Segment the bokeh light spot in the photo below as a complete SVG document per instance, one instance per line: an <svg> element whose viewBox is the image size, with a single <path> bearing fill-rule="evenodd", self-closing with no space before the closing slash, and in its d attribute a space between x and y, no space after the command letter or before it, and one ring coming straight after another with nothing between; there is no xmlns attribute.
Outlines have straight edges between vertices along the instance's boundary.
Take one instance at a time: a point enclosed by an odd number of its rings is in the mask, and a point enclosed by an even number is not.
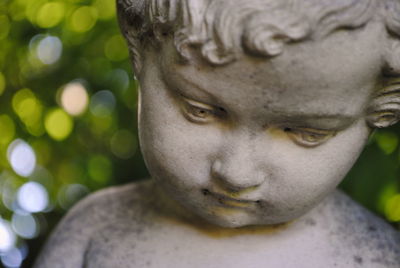
<svg viewBox="0 0 400 268"><path fill-rule="evenodd" d="M8 210L13 211L15 207L15 198L19 185L18 180L19 178L13 174L8 170L6 170L0 173L0 186L1 184L0 191L0 204L4 205Z"/></svg>
<svg viewBox="0 0 400 268"><path fill-rule="evenodd" d="M24 211L32 213L40 212L46 209L49 203L47 190L40 184L36 182L26 182L18 191L17 196L17 200L19 205Z"/></svg>
<svg viewBox="0 0 400 268"><path fill-rule="evenodd" d="M17 268L21 267L22 262L24 258L24 257L20 249L14 247L1 256L1 260L4 266L8 268Z"/></svg>
<svg viewBox="0 0 400 268"><path fill-rule="evenodd" d="M111 151L118 157L123 159L127 159L133 156L136 151L137 147L137 143L136 138L130 131L124 130L118 130L112 137L110 141Z"/></svg>
<svg viewBox="0 0 400 268"><path fill-rule="evenodd" d="M12 230L12 229L10 225L7 221L3 220L0 217L0 252L5 252L9 250L14 247L16 240L16 236Z"/></svg>
<svg viewBox="0 0 400 268"><path fill-rule="evenodd" d="M15 125L12 119L7 115L0 115L0 145L6 145L13 140L13 139L15 135Z"/></svg>
<svg viewBox="0 0 400 268"><path fill-rule="evenodd" d="M116 6L113 0L95 0L93 4L93 5L96 9L100 20L101 19L104 20L113 19L115 15L116 10Z"/></svg>
<svg viewBox="0 0 400 268"><path fill-rule="evenodd" d="M30 145L21 139L17 139L10 144L7 150L7 154L9 162L16 173L21 176L26 177L32 174L36 166L36 157L34 152Z"/></svg>
<svg viewBox="0 0 400 268"><path fill-rule="evenodd" d="M14 94L12 101L12 105L15 112L21 117L21 113L23 116L25 113L29 113L32 111L24 112L25 108L22 104L26 99L34 99L35 97L34 93L29 89L25 89L27 88L19 90L17 93Z"/></svg>
<svg viewBox="0 0 400 268"><path fill-rule="evenodd" d="M400 194L397 194L390 198L386 203L385 210L385 214L388 220L391 221L396 222L400 222Z"/></svg>
<svg viewBox="0 0 400 268"><path fill-rule="evenodd" d="M0 71L0 96L4 93L6 85L6 81L4 76Z"/></svg>
<svg viewBox="0 0 400 268"><path fill-rule="evenodd" d="M29 42L29 47L28 45L30 52L35 52L36 49L39 42L47 36L49 35L41 34L37 34L35 35L31 38Z"/></svg>
<svg viewBox="0 0 400 268"><path fill-rule="evenodd" d="M39 43L37 47L37 56L41 62L48 65L53 64L58 61L61 56L62 52L62 43L58 37L52 36L46 36L46 37L42 39Z"/></svg>
<svg viewBox="0 0 400 268"><path fill-rule="evenodd" d="M124 93L129 87L130 83L130 79L128 74L125 70L119 69L115 69L108 73L108 78L111 83L112 83L113 87L114 88L118 90L122 93Z"/></svg>
<svg viewBox="0 0 400 268"><path fill-rule="evenodd" d="M13 96L12 101L12 106L15 112L27 127L28 131L33 135L41 135L43 131L42 128L42 120L41 122L43 108L41 103L36 97L32 91L28 89L21 89Z"/></svg>
<svg viewBox="0 0 400 268"><path fill-rule="evenodd" d="M50 137L54 139L59 141L63 140L69 136L72 131L73 127L73 122L70 116L65 112L61 109L58 108L51 111L46 115L45 120L45 128Z"/></svg>
<svg viewBox="0 0 400 268"><path fill-rule="evenodd" d="M76 116L82 114L86 109L88 105L88 96L87 92L85 88L81 83L77 82L73 82L68 84L63 88L61 95L61 104L65 111L71 115Z"/></svg>
<svg viewBox="0 0 400 268"><path fill-rule="evenodd" d="M112 92L111 92L107 90L101 90L92 96L90 104L90 109L91 113L97 116L107 116L111 114L115 108L116 100Z"/></svg>
<svg viewBox="0 0 400 268"><path fill-rule="evenodd" d="M39 10L37 14L36 21L37 25L43 28L50 28L55 26L61 22L64 16L65 10L64 4L60 2L49 2L45 4L39 9Z"/></svg>
<svg viewBox="0 0 400 268"><path fill-rule="evenodd" d="M382 151L386 154L390 154L394 152L397 148L399 141L397 136L395 133L387 131L381 131L376 133L375 132L375 137L377 144Z"/></svg>
<svg viewBox="0 0 400 268"><path fill-rule="evenodd" d="M90 158L88 166L88 170L89 174L93 181L98 182L99 186L103 186L104 185L111 179L112 175L112 165L109 159L104 156L100 155L96 155Z"/></svg>
<svg viewBox="0 0 400 268"><path fill-rule="evenodd" d="M70 22L71 30L80 33L86 32L93 28L96 23L98 15L97 14L97 10L94 8L87 6L83 6L74 11L70 18Z"/></svg>
<svg viewBox="0 0 400 268"><path fill-rule="evenodd" d="M120 61L128 58L128 49L125 41L121 35L114 35L105 43L104 52L107 58L112 61Z"/></svg>
<svg viewBox="0 0 400 268"><path fill-rule="evenodd" d="M27 1L24 3L21 4L25 7L25 14L27 18L31 23L35 23L36 22L38 13L43 6L44 5L49 1L46 0L37 0L33 1Z"/></svg>
<svg viewBox="0 0 400 268"><path fill-rule="evenodd" d="M22 237L27 239L31 239L37 236L38 232L38 227L36 219L32 215L28 213L26 214L22 214L14 213L12 217L12 222L11 220L12 227L16 234L17 234Z"/></svg>

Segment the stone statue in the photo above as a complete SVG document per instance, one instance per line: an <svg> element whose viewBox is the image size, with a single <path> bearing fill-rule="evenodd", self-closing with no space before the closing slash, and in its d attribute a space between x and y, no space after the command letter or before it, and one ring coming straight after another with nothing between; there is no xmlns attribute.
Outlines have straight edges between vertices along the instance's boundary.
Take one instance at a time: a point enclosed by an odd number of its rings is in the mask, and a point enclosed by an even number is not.
<svg viewBox="0 0 400 268"><path fill-rule="evenodd" d="M141 148L152 179L124 186L107 189L91 195L72 209L52 235L36 264L39 268L160 267L370 267L400 268L400 234L390 226L335 188L349 170L362 150L372 130L396 124L400 117L400 0L118 0L119 22L129 45L135 72L140 82L140 99L139 116Z"/></svg>

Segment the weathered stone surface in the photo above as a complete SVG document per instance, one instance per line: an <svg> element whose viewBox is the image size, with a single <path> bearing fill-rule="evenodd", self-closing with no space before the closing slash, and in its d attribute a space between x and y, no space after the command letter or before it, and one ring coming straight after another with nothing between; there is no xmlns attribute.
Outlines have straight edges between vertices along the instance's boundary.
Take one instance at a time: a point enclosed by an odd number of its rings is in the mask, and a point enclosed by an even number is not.
<svg viewBox="0 0 400 268"><path fill-rule="evenodd" d="M390 126L399 120L400 65L399 34L400 2L396 0L359 0L350 2L339 0L251 0L247 1L231 0L177 0L139 1L119 0L118 5L122 30L129 43L135 70L141 86L140 93L139 123L141 148L152 178L148 181L105 190L91 196L72 209L53 234L36 265L43 268L72 267L391 267L400 267L400 235L390 226L335 189L360 154L373 128Z"/></svg>
<svg viewBox="0 0 400 268"><path fill-rule="evenodd" d="M155 188L154 181L145 182L107 189L93 195L82 202L71 211L59 226L38 262L37 267L97 267L274 267L319 267L321 263L328 267L397 267L400 262L400 235L384 222L352 201L343 193L336 191L310 212L296 220L286 224L270 226L246 227L233 229L218 227L205 222L201 219L194 219L186 214L179 214L163 201L158 200L157 194L160 190Z"/></svg>

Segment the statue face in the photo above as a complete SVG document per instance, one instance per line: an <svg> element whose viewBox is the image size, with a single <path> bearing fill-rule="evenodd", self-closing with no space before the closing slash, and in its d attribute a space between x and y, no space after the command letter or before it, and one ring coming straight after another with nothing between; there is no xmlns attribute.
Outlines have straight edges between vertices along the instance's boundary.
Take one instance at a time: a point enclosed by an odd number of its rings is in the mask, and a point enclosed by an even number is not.
<svg viewBox="0 0 400 268"><path fill-rule="evenodd" d="M305 213L317 204L336 187L351 167L362 150L370 131L365 122L365 111L375 86L381 65L378 34L381 30L378 25L371 24L362 30L337 32L320 41L311 41L290 45L281 56L269 59L252 57L243 55L240 60L225 66L213 67L200 61L182 65L176 61L173 46L165 44L161 52L154 53L158 59L146 63L141 82L140 135L142 150L151 175L176 199L184 206L212 223L223 226L234 227L256 224L274 224L292 220Z"/></svg>

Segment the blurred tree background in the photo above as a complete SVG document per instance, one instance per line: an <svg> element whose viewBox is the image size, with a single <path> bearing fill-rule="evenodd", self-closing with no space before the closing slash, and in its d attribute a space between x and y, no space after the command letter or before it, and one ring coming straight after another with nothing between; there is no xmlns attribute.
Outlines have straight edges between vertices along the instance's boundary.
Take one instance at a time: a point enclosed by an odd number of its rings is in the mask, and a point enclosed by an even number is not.
<svg viewBox="0 0 400 268"><path fill-rule="evenodd" d="M117 26L114 0L0 0L0 258L2 267L30 267L50 231L72 205L89 193L107 186L130 182L148 176L138 149L136 113L137 97L137 82L131 71L126 45ZM369 144L357 163L341 186L346 191L355 199L380 215L398 228L400 220L400 183L399 176L400 158L399 147L400 127L396 126L390 129L377 131L371 138Z"/></svg>

